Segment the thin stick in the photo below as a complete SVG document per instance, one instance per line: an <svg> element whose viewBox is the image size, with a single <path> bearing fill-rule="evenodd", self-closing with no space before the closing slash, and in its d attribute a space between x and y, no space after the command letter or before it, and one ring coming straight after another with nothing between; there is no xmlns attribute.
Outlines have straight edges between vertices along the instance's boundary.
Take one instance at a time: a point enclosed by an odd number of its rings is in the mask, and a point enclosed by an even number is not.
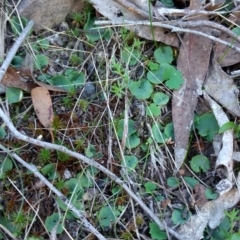
<svg viewBox="0 0 240 240"><path fill-rule="evenodd" d="M27 136L22 134L16 129L11 121L6 115L2 109L1 107L0 109L0 116L14 136L19 139L26 142L49 149L60 151L78 159L87 164L95 167L104 173L110 178L122 187L129 195L129 196L133 198L145 212L147 214L152 218L160 228L161 229L165 229L165 226L159 219L145 204L137 195L133 193L131 189L127 186L127 184L106 168L94 160L90 159L79 153L75 152L72 151L63 146L58 145L38 140ZM180 240L182 240L181 236L175 231L173 229L169 228L168 227L168 231L175 237ZM34 173L38 172L37 168L34 166L31 168ZM67 202L67 200L64 196L64 200L66 200ZM93 226L89 226L88 229L91 227ZM106 239L104 238L98 238L101 239ZM70 208L71 210L75 208Z"/></svg>
<svg viewBox="0 0 240 240"><path fill-rule="evenodd" d="M2 65L0 69L0 82L2 81L3 77L7 70L13 58L17 52L23 41L24 41L32 27L33 27L34 23L31 19L16 41L8 53L8 54Z"/></svg>
<svg viewBox="0 0 240 240"><path fill-rule="evenodd" d="M154 22L150 23L149 21L132 21L128 20L122 21L114 21L105 20L101 21L95 21L94 25L116 25L114 26L120 25L118 26L127 25L135 25L133 26L139 25L150 26L150 24L155 27L160 27L164 28L169 29L173 32L184 32L199 35L220 43L229 47L240 53L240 48L235 46L232 44L226 41L220 39L208 34L198 31L189 29L185 29L178 27L170 25L170 22L169 24L158 22Z"/></svg>
<svg viewBox="0 0 240 240"><path fill-rule="evenodd" d="M200 20L198 21L189 21L185 22L177 21L170 22L170 25L172 25L180 27L187 27L191 28L198 27L206 27L213 28L219 30L224 33L225 33L231 37L233 38L240 43L240 39L239 35L235 34L234 32L220 24L218 24L214 22L204 20Z"/></svg>

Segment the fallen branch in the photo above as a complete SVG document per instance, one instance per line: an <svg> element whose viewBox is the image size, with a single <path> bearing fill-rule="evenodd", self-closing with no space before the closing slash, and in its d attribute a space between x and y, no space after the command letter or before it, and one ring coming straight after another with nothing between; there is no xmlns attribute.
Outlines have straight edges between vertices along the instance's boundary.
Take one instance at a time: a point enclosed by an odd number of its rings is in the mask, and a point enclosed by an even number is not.
<svg viewBox="0 0 240 240"><path fill-rule="evenodd" d="M187 8L185 9L166 8L165 8L155 8L155 9L160 15L167 16L182 16L187 15L188 18L188 15L191 15L191 17L202 15L217 15L229 13L228 11L219 11L221 12L214 11L196 10L191 10Z"/></svg>
<svg viewBox="0 0 240 240"><path fill-rule="evenodd" d="M34 23L31 19L27 25L24 30L23 30L21 34L15 42L11 49L9 51L6 58L3 63L0 69L0 82L2 81L3 77L7 70L13 58L17 52L23 41L24 41L32 27L33 27Z"/></svg>
<svg viewBox="0 0 240 240"><path fill-rule="evenodd" d="M94 25L112 25L116 26L131 25L135 26L138 25L148 26L159 27L169 29L173 32L184 32L193 34L205 37L212 40L216 42L218 42L231 48L240 53L240 48L235 46L232 44L226 41L220 39L211 35L198 31L190 29L185 29L171 25L171 22L167 23L157 22L141 21L133 21L129 20L119 21L103 20L101 21L95 21ZM237 40L236 35L234 35L234 36ZM238 36L238 40L240 41L240 39Z"/></svg>
<svg viewBox="0 0 240 240"><path fill-rule="evenodd" d="M156 223L162 230L166 229L166 225L160 221L158 217L145 205L141 198L140 198L135 194L132 191L127 185L127 184L106 168L94 160L90 159L79 153L70 150L63 146L50 143L38 140L27 136L22 134L16 129L11 121L1 108L0 109L0 116L14 136L18 139L44 148L60 151L79 160L91 166L93 166L101 171L118 184L129 194L129 196L135 200L145 212L145 213L149 215L152 220L156 222ZM182 240L181 236L175 231L173 229L169 228L166 230L169 232L175 237L180 240ZM35 166L31 168L34 174L38 172ZM85 222L86 226L85 227L91 228L91 225L88 226L87 222ZM24 163L24 166L29 166ZM64 200L66 200L67 202L67 200L64 196ZM97 235L101 237L103 235ZM101 239L106 239L104 238L98 238ZM69 209L73 209L75 208L71 208ZM23 162L20 163L23 164Z"/></svg>

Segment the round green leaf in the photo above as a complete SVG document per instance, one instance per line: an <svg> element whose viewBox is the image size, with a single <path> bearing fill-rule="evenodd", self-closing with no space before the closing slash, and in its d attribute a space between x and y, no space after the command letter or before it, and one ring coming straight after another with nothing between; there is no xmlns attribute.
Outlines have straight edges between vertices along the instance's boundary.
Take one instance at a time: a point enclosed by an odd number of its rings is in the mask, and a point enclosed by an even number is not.
<svg viewBox="0 0 240 240"><path fill-rule="evenodd" d="M161 107L156 105L157 104L151 103L150 105L146 107L146 112L147 116L151 116L155 117L160 115L161 113Z"/></svg>
<svg viewBox="0 0 240 240"><path fill-rule="evenodd" d="M138 164L138 160L136 156L132 155L125 155L124 157L124 161L121 162L121 164L122 166L127 168L128 171L131 171L136 168L137 164Z"/></svg>
<svg viewBox="0 0 240 240"><path fill-rule="evenodd" d="M85 155L89 158L93 158L97 153L96 148L92 145L90 144L86 147L88 148L83 149L85 150Z"/></svg>
<svg viewBox="0 0 240 240"><path fill-rule="evenodd" d="M39 41L38 39L36 43L40 46L38 47L41 47L43 49L48 49L50 45L49 41L46 39L39 39Z"/></svg>
<svg viewBox="0 0 240 240"><path fill-rule="evenodd" d="M168 95L161 92L158 92L154 94L152 100L153 98L153 102L157 105L164 105L168 103L169 99L170 99Z"/></svg>
<svg viewBox="0 0 240 240"><path fill-rule="evenodd" d="M147 193L151 194L157 189L157 185L153 182L149 181L150 182L146 182L144 185L146 192Z"/></svg>
<svg viewBox="0 0 240 240"><path fill-rule="evenodd" d="M174 7L174 4L173 0L161 0L161 1L166 7L170 8Z"/></svg>
<svg viewBox="0 0 240 240"><path fill-rule="evenodd" d="M87 22L84 26L84 30L87 32L85 34L89 41L91 42L95 42L103 38L104 39L109 39L112 32L111 30L102 28L96 29L96 26L94 24L95 19L92 17L90 11L87 15Z"/></svg>
<svg viewBox="0 0 240 240"><path fill-rule="evenodd" d="M238 35L240 35L240 28L238 27L236 27L231 30L231 31Z"/></svg>
<svg viewBox="0 0 240 240"><path fill-rule="evenodd" d="M11 159L7 157L6 157L0 165L0 179L4 179L5 177L5 173L13 168L13 164Z"/></svg>
<svg viewBox="0 0 240 240"><path fill-rule="evenodd" d="M191 215L189 211L186 209L175 209L172 213L172 217L171 217L174 224L178 225L181 224L185 223L189 219Z"/></svg>
<svg viewBox="0 0 240 240"><path fill-rule="evenodd" d="M171 63L173 60L173 52L171 47L167 46L164 46L159 48L154 51L154 56L157 62L161 63L159 64L166 63Z"/></svg>
<svg viewBox="0 0 240 240"><path fill-rule="evenodd" d="M138 134L133 134L129 136L128 135L126 142L126 147L130 149L137 147L140 143L140 138L136 135Z"/></svg>
<svg viewBox="0 0 240 240"><path fill-rule="evenodd" d="M14 34L18 36L19 35L21 34L23 29L25 28L28 22L28 19L24 17L14 16L12 16L10 22L11 28Z"/></svg>
<svg viewBox="0 0 240 240"><path fill-rule="evenodd" d="M173 177L169 177L167 180L167 185L170 187L178 187L180 184L179 180L177 179L179 178Z"/></svg>
<svg viewBox="0 0 240 240"><path fill-rule="evenodd" d="M240 233L235 233L231 236L230 240L239 240L240 238Z"/></svg>
<svg viewBox="0 0 240 240"><path fill-rule="evenodd" d="M35 62L34 60L34 65L36 69L41 69L46 66L48 65L48 58L44 55L40 54L36 54L38 55L35 55L35 60L34 58Z"/></svg>
<svg viewBox="0 0 240 240"><path fill-rule="evenodd" d="M123 50L121 56L124 62L125 63L130 65L128 66L133 66L137 64L139 61L139 59L141 55L141 52L137 49L127 48Z"/></svg>
<svg viewBox="0 0 240 240"><path fill-rule="evenodd" d="M88 188L93 187L94 183L93 185L93 181L92 178L87 177L85 174L81 174L81 173L77 175L78 180L79 178L79 182L78 184L84 188Z"/></svg>
<svg viewBox="0 0 240 240"><path fill-rule="evenodd" d="M120 140L122 139L124 128L124 119L120 119L122 120L118 121L117 128L117 134ZM128 122L128 136L129 136L136 132L137 130L136 125L135 127L135 122L131 119L129 119Z"/></svg>
<svg viewBox="0 0 240 240"><path fill-rule="evenodd" d="M219 130L219 126L215 117L212 113L208 113L201 116L197 119L197 122L196 127L198 130L199 135L206 138L208 141L212 141L214 137L218 132Z"/></svg>
<svg viewBox="0 0 240 240"><path fill-rule="evenodd" d="M0 139L2 139L6 136L6 132L4 128L5 127L0 127Z"/></svg>
<svg viewBox="0 0 240 240"><path fill-rule="evenodd" d="M84 73L80 72L81 73L75 72L73 72L69 74L68 77L70 81L74 86L75 87L79 87L84 85L85 81L85 77Z"/></svg>
<svg viewBox="0 0 240 240"><path fill-rule="evenodd" d="M184 180L188 186L192 189L198 184L199 184L199 181L191 177L183 177Z"/></svg>
<svg viewBox="0 0 240 240"><path fill-rule="evenodd" d="M137 81L130 81L129 88L129 89L133 95L139 99L146 99L150 97L153 91L153 88L151 84L148 80L144 79Z"/></svg>
<svg viewBox="0 0 240 240"><path fill-rule="evenodd" d="M7 99L9 104L16 103L21 101L23 97L23 91L21 89L12 87L7 87L6 92L6 97Z"/></svg>
<svg viewBox="0 0 240 240"><path fill-rule="evenodd" d="M156 84L161 84L163 81L163 71L165 70L158 65L158 69L157 69L150 71L147 72L147 78L151 83Z"/></svg>
<svg viewBox="0 0 240 240"><path fill-rule="evenodd" d="M151 236L151 239L156 240L163 240L167 239L167 235L166 232L165 232L161 230L160 229L158 225L154 222L150 222L149 225L150 230L149 232Z"/></svg>
<svg viewBox="0 0 240 240"><path fill-rule="evenodd" d="M218 132L219 134L223 133L228 130L230 129L234 129L236 125L234 122L229 121L229 122L226 123L221 126Z"/></svg>
<svg viewBox="0 0 240 240"><path fill-rule="evenodd" d="M47 217L45 221L45 225L48 231L49 231L50 233L57 224L57 228L56 232L57 234L61 234L63 231L62 222L62 218L59 213L53 213L52 215Z"/></svg>
<svg viewBox="0 0 240 240"><path fill-rule="evenodd" d="M215 193L211 190L213 189L207 188L206 187L205 194L206 198L212 200L216 199L219 195L218 193Z"/></svg>
<svg viewBox="0 0 240 240"><path fill-rule="evenodd" d="M162 128L160 124L157 124L155 123L152 128L152 132L155 140L157 143L164 143L167 138L166 134L161 131Z"/></svg>
<svg viewBox="0 0 240 240"><path fill-rule="evenodd" d="M116 210L115 211L113 207L105 206L106 207L102 207L99 213L99 221L101 226L104 227L109 227L113 224L111 223L115 223L117 216L121 215L120 214L120 212Z"/></svg>
<svg viewBox="0 0 240 240"><path fill-rule="evenodd" d="M58 174L56 171L56 165L57 164L51 163L46 165L40 170L43 175L48 177L48 179L52 180L56 178L57 178Z"/></svg>
<svg viewBox="0 0 240 240"><path fill-rule="evenodd" d="M174 140L174 128L173 123L169 123L165 126L164 130L164 134L165 134L167 138L172 138L170 139Z"/></svg>
<svg viewBox="0 0 240 240"><path fill-rule="evenodd" d="M14 57L11 62L11 65L16 68L20 68L22 64L23 60L23 58L17 55L15 56Z"/></svg>
<svg viewBox="0 0 240 240"><path fill-rule="evenodd" d="M157 70L159 68L159 64L151 61L149 61L148 64L149 69L153 71L153 70Z"/></svg>
<svg viewBox="0 0 240 240"><path fill-rule="evenodd" d="M163 74L163 78L165 82L166 80L165 85L170 89L179 89L183 83L183 78L181 72L176 69L171 65L167 64L163 64L162 63L161 68L163 68L164 73Z"/></svg>
<svg viewBox="0 0 240 240"><path fill-rule="evenodd" d="M82 187L80 183L80 180L76 178L71 178L64 183L65 187L69 190L70 194L74 192L81 192L83 191Z"/></svg>
<svg viewBox="0 0 240 240"><path fill-rule="evenodd" d="M61 88L67 91L71 91L73 89L73 85L69 79L62 75L60 75L53 77L51 80L51 81L53 85Z"/></svg>
<svg viewBox="0 0 240 240"><path fill-rule="evenodd" d="M192 170L198 173L199 172L202 170L204 172L208 171L210 168L210 164L209 160L206 156L202 155L197 155L195 156L191 159L190 163Z"/></svg>

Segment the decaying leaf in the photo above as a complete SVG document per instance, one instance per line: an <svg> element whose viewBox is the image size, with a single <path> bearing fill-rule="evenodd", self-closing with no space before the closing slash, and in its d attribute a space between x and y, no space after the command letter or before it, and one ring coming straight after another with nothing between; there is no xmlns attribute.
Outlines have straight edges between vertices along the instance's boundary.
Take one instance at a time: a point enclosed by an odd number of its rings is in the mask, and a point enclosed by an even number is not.
<svg viewBox="0 0 240 240"><path fill-rule="evenodd" d="M236 51L234 49L230 48L227 46L220 43L216 43L214 48L214 52L221 67L225 67L233 65L240 62L240 54ZM221 34L219 38L222 40L223 40L230 43L239 48L240 47L240 43L237 42L232 38L224 34Z"/></svg>
<svg viewBox="0 0 240 240"><path fill-rule="evenodd" d="M234 130L230 129L223 133L222 140L222 145L221 149L218 154L216 162L216 168L224 166L225 167L224 171L225 170L224 174L227 179L232 183L234 178L233 177L233 131ZM220 127L226 123L230 121L229 120L227 116L219 105L204 92L204 97L207 101L211 107L213 112Z"/></svg>
<svg viewBox="0 0 240 240"><path fill-rule="evenodd" d="M173 92L172 107L172 113L174 126L175 142L175 161L177 169L179 169L183 162L186 155L189 138L190 131L193 120L194 111L197 103L198 97L202 91L202 86L206 76L208 69L211 51L212 47L212 43L209 39L191 34L185 34L180 49L180 51L177 62L177 68L181 71L184 78L184 83L182 87L178 90ZM192 0L190 7L192 9L200 9L200 2L196 0ZM201 16L203 17L194 18L194 20L205 20L207 16ZM202 27L198 29L204 32L210 32L207 28Z"/></svg>
<svg viewBox="0 0 240 240"><path fill-rule="evenodd" d="M96 9L99 12L104 16L111 20L115 21L128 20L135 20L139 21L142 20L146 20L146 19L138 14L136 13L138 12L133 10L139 8L136 4L134 8L126 8L119 4L113 0L105 0L103 5L103 0L90 0L90 1ZM153 40L153 36L152 32L154 32L154 40L159 41L171 46L178 47L179 45L179 40L176 34L161 28L153 28L153 31L151 31L151 28L147 26L137 25L135 26L124 26L128 29L133 31L134 33L143 38ZM147 5L145 0L143 1L129 0L128 2L133 4L137 1L141 9L145 11L147 15L149 14L148 3Z"/></svg>
<svg viewBox="0 0 240 240"><path fill-rule="evenodd" d="M208 94L222 105L229 110L229 112L239 117L240 115L240 108L238 102L238 95L239 91L235 85L233 81L222 69L215 59L213 58L211 61L208 75L206 79L206 83L204 84L204 88L205 90Z"/></svg>
<svg viewBox="0 0 240 240"><path fill-rule="evenodd" d="M41 86L47 88L48 90L62 92L66 92L66 91L60 88L43 83L35 80L35 79L32 75L30 70L28 69L17 69L13 67L9 66L1 82L2 85L6 87L12 87L19 88L27 92L31 92L32 89L36 87Z"/></svg>
<svg viewBox="0 0 240 240"><path fill-rule="evenodd" d="M42 82L38 81L34 78L30 69L26 68L20 68L22 69L18 69L17 72L19 74L20 78L22 81L27 81L25 80L31 81L31 87L35 87L39 86L44 87L51 91L64 92L66 92L67 91L61 88L46 84Z"/></svg>
<svg viewBox="0 0 240 240"><path fill-rule="evenodd" d="M206 204L207 200L205 193L206 186L205 188L205 186L201 184L197 184L196 186L195 184L194 190L193 188L194 194L192 196L193 199L190 200L192 200L191 204L194 208L194 206L201 207L205 204Z"/></svg>
<svg viewBox="0 0 240 240"><path fill-rule="evenodd" d="M48 128L51 126L53 119L54 115L53 111L52 102L49 92L45 87L35 87L37 88L33 88L31 92L32 100L35 111L40 122L44 127Z"/></svg>
<svg viewBox="0 0 240 240"><path fill-rule="evenodd" d="M23 81L22 82L18 73L18 70L10 66L9 66L1 82L1 84L5 86L6 87L12 87L19 88L25 91L30 92L32 88L36 86L36 84L32 83L28 83Z"/></svg>
<svg viewBox="0 0 240 240"><path fill-rule="evenodd" d="M181 226L178 232L181 235L182 239L189 240L198 240L203 238L203 233L207 225L208 225L213 229L217 227L221 222L225 215L224 211L235 206L240 200L240 191L237 189L233 189L228 192L222 195L217 199L206 203L201 209L196 212L198 213L192 216L191 216L190 220Z"/></svg>

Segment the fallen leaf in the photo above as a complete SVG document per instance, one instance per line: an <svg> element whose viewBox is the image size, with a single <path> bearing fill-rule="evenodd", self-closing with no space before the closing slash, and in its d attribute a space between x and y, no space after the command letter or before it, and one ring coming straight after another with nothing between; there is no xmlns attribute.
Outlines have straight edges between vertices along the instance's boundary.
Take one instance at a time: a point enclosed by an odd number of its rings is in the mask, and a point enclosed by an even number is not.
<svg viewBox="0 0 240 240"><path fill-rule="evenodd" d="M52 101L48 90L44 87L36 87L32 89L31 93L33 105L38 118L41 124L46 128L50 128L53 121L54 114L53 113Z"/></svg>
<svg viewBox="0 0 240 240"><path fill-rule="evenodd" d="M200 184L196 184L198 185L195 185L194 190L193 188L194 194L192 196L192 201L191 205L194 207L202 207L207 201L207 199L205 195L205 189L206 189L204 185Z"/></svg>
<svg viewBox="0 0 240 240"><path fill-rule="evenodd" d="M237 116L240 117L240 108L238 102L238 97L239 91L237 87L235 85L232 79L225 73L217 62L215 58L212 58L209 69L209 72L204 85L204 90L213 98L219 103L229 110L232 114Z"/></svg>
<svg viewBox="0 0 240 240"><path fill-rule="evenodd" d="M149 12L148 5L145 0L143 1L129 0L128 2L133 4L138 2L138 6L134 5L134 8L126 8L116 2L112 0L105 0L103 5L103 0L90 0L96 10L109 19L114 21L129 20L134 20L139 21L147 19L138 14L134 9L140 9L144 10L148 14ZM151 32L151 27L141 25L131 26L123 26L132 31L137 35L146 39L153 40L153 36L152 31L154 34L154 40L159 41L171 46L178 47L179 45L179 40L176 34L172 33L168 30L157 27L154 27ZM132 9L132 11L129 10Z"/></svg>
<svg viewBox="0 0 240 240"><path fill-rule="evenodd" d="M31 92L31 89L36 86L34 83L28 83L23 81L22 82L18 73L18 70L10 66L9 66L1 82L5 87L12 87L19 88L27 92Z"/></svg>
<svg viewBox="0 0 240 240"><path fill-rule="evenodd" d="M218 154L215 166L216 168L224 166L225 167L224 171L225 169L224 175L232 184L234 179L233 174L233 129L229 129L223 133L222 140L222 146ZM219 126L220 127L226 123L230 121L229 120L227 116L219 105L204 92L204 97L207 101L212 109L214 116L215 116Z"/></svg>
<svg viewBox="0 0 240 240"><path fill-rule="evenodd" d="M225 215L225 210L226 210L235 206L240 200L240 193L238 189L233 189L228 192L224 194L217 199L206 203L201 209L199 209L195 215L191 216L190 220L184 224L180 227L178 233L181 235L182 239L189 240L199 240L203 238L203 234L206 227L208 225L213 229L217 227L221 222Z"/></svg>
<svg viewBox="0 0 240 240"><path fill-rule="evenodd" d="M177 68L181 71L184 78L184 84L180 89L173 92L172 107L172 114L174 126L175 144L174 152L175 154L175 162L177 170L180 168L183 162L186 155L189 141L189 137L191 126L193 122L194 111L198 100L198 96L202 94L202 86L206 76L208 69L210 59L210 55L212 48L212 41L204 37L202 37L192 34L188 33L184 35L177 62ZM192 0L190 6L191 9L199 9L201 6L199 0ZM209 29L207 28L201 27L194 30L201 30L202 32L209 33ZM205 15L200 17L194 18L194 20L206 20L207 18Z"/></svg>
<svg viewBox="0 0 240 240"><path fill-rule="evenodd" d="M27 68L21 68L20 70L19 68L17 72L22 80L22 81L26 81L27 80L32 82L32 83L31 87L33 88L39 86L44 87L51 91L64 92L66 92L67 91L61 88L46 84L42 82L37 81L33 76L31 70Z"/></svg>
<svg viewBox="0 0 240 240"><path fill-rule="evenodd" d="M66 90L40 82L35 80L35 79L32 75L31 71L28 69L17 69L11 66L9 66L1 82L2 85L6 87L12 87L19 88L25 91L30 93L32 89L38 86L41 86L47 88L48 90L62 92L66 92Z"/></svg>
<svg viewBox="0 0 240 240"><path fill-rule="evenodd" d="M233 65L240 62L240 55L238 52L231 48L218 42L217 42L214 47L214 53L217 58L219 63L221 67L225 67ZM219 38L220 39L233 44L237 47L240 48L240 43L234 41L234 39L230 37L225 34L221 34Z"/></svg>

